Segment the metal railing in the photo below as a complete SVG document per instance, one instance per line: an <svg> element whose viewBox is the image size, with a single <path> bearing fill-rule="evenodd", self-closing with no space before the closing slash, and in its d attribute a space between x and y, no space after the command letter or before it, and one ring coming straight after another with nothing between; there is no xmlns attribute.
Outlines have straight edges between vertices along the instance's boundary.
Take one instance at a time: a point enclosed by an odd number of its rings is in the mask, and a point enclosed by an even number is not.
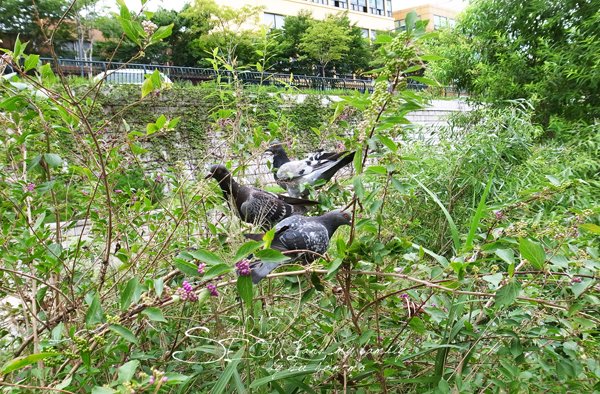
<svg viewBox="0 0 600 394"><path fill-rule="evenodd" d="M143 72L121 72L113 77L115 83L142 83L144 79L144 74L157 70L174 81L191 81L193 84L217 79L219 76L230 81L234 78L234 72L227 70L221 70L217 71L211 68L206 68L144 64L66 59L40 58L41 62L50 64L56 73L59 69L64 75L95 76L103 72L128 69L143 70ZM355 90L363 92L373 92L374 82L370 79L322 77L315 76L249 71L236 71L235 76L244 83L250 84L286 87L290 86L301 89L311 89L323 91L339 90ZM425 90L429 86L413 81L408 84L408 88L415 90ZM452 94L453 88L444 88L444 95Z"/></svg>

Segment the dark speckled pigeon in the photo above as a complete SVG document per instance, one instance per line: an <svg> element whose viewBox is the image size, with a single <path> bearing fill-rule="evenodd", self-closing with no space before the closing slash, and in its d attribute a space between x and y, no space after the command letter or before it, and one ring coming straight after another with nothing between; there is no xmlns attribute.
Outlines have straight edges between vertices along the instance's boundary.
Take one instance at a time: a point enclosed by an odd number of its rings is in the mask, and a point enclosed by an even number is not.
<svg viewBox="0 0 600 394"><path fill-rule="evenodd" d="M316 201L305 200L276 194L268 192L249 186L244 186L235 181L224 165L212 165L206 178L213 178L217 180L223 192L225 199L229 202L233 202L236 212L241 219L246 222L259 225L265 229L269 229L280 221L290 216L304 213L307 211L307 207L318 204Z"/></svg>
<svg viewBox="0 0 600 394"><path fill-rule="evenodd" d="M275 143L266 150L274 155L273 160L274 178L279 185L287 190L289 195L295 197L306 196L306 192L301 192L302 185L309 184L314 184L320 180L327 181L331 179L338 170L352 162L354 156L354 152L342 151L344 152L317 152L310 155L305 160L295 160L291 161L288 157L281 143Z"/></svg>
<svg viewBox="0 0 600 394"><path fill-rule="evenodd" d="M274 238L270 247L283 252L296 250L300 252L285 254L294 261L312 262L327 251L330 239L339 226L351 224L351 213L340 210L335 210L320 216L312 217L297 215L286 218L275 226ZM252 264L252 281L256 284L282 263L268 263L259 261ZM264 234L245 234L246 238L261 241Z"/></svg>

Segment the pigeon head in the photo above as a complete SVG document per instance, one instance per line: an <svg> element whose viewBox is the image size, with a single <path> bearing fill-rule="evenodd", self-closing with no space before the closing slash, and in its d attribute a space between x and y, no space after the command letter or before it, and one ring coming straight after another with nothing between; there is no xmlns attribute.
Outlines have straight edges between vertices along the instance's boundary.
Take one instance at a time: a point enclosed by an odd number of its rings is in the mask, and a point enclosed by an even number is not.
<svg viewBox="0 0 600 394"><path fill-rule="evenodd" d="M352 221L352 216L350 212L338 209L325 214L323 218L327 227L331 235L339 227L343 225L350 225Z"/></svg>
<svg viewBox="0 0 600 394"><path fill-rule="evenodd" d="M284 148L282 144L282 143L277 140L274 140L269 146L266 150L266 152L268 152L274 154L282 152L285 152Z"/></svg>
<svg viewBox="0 0 600 394"><path fill-rule="evenodd" d="M219 182L230 176L230 173L224 165L218 164L220 165L212 165L209 170L209 172L205 179L213 178L219 181Z"/></svg>

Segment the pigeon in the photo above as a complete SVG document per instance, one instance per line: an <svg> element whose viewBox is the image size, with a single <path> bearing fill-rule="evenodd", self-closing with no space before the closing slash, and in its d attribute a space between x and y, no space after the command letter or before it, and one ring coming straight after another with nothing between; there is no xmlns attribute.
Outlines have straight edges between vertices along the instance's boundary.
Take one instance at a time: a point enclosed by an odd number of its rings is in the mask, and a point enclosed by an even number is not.
<svg viewBox="0 0 600 394"><path fill-rule="evenodd" d="M338 170L352 162L354 157L354 152L342 151L344 152L326 152L320 151L312 154L303 160L290 160L281 143L274 143L266 150L274 155L273 160L274 178L279 185L287 190L288 194L293 197L304 197L308 194L306 190L301 192L303 185L310 184L312 185L321 180L326 181L330 180Z"/></svg>
<svg viewBox="0 0 600 394"><path fill-rule="evenodd" d="M315 260L327 251L330 239L339 226L351 224L351 213L341 210L335 210L319 216L311 217L300 215L291 216L278 223L275 227L274 237L271 243L271 248L283 252L296 251L285 255L292 258L291 262L298 261L309 263ZM281 264L258 261L250 264L252 280L255 285ZM244 234L246 238L259 241L263 239L264 234Z"/></svg>
<svg viewBox="0 0 600 394"><path fill-rule="evenodd" d="M212 165L205 179L212 178L217 180L226 200L233 202L236 214L244 221L248 223L259 225L266 230L271 228L280 221L292 215L302 214L306 212L309 206L318 204L318 202L314 201L290 197L267 192L250 186L244 186L235 181L225 166L221 165Z"/></svg>

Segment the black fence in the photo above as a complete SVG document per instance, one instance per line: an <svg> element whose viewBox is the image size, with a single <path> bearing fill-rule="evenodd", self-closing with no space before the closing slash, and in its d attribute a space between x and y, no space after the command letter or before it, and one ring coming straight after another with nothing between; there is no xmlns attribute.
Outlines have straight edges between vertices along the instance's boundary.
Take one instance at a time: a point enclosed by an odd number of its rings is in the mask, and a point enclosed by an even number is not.
<svg viewBox="0 0 600 394"><path fill-rule="evenodd" d="M82 77L94 77L107 72L107 83L128 83L141 84L146 75L157 70L172 81L189 81L195 84L220 78L231 81L234 77L234 72L227 70L221 70L217 71L211 68L204 68L111 62L64 59L41 58L42 63L49 63L56 73L59 69L65 75L78 75ZM262 72L252 71L236 71L235 76L244 83L251 84L269 85L281 87L293 87L301 89L311 89L323 91L327 91L339 89L344 90L356 90L362 92L373 92L374 83L372 79L340 78ZM410 82L408 88L415 90L424 90L429 87L423 83ZM454 94L452 88L442 88L444 95Z"/></svg>

